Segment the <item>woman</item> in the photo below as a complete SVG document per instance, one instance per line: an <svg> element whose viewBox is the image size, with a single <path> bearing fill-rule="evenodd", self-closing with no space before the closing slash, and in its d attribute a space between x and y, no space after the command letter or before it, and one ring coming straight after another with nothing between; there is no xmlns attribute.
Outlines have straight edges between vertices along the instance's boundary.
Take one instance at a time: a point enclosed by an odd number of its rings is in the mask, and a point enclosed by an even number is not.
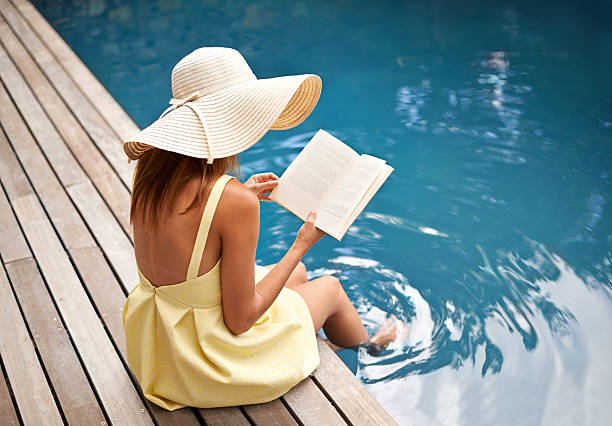
<svg viewBox="0 0 612 426"><path fill-rule="evenodd" d="M172 71L173 104L158 120L123 145L129 160L139 160L135 171L130 216L134 232L135 253L140 282L130 293L123 308L123 319L128 363L149 400L170 411L184 406L213 407L267 402L280 396L313 372L319 363L315 333L322 327L335 349L367 344L378 350L383 348L396 336L396 328L391 320L370 340L357 313L337 279L328 275L308 282L305 267L299 260L325 234L314 226L316 215L313 211L299 231L293 244L278 263L265 267L254 264L259 230L259 203L278 184L278 178L270 173L254 175L242 184L225 173L237 171L237 155L258 141L267 130L295 127L307 117L317 103L321 88L320 78L314 74L257 80L238 51L226 48L200 48L182 59Z"/></svg>

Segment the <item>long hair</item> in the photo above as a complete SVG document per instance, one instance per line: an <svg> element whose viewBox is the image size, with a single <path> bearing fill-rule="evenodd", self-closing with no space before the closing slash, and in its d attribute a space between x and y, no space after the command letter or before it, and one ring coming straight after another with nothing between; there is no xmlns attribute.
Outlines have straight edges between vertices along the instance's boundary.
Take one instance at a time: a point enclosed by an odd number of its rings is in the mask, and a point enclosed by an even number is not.
<svg viewBox="0 0 612 426"><path fill-rule="evenodd" d="M196 158L156 148L152 148L143 153L137 163L132 192L130 214L130 225L137 221L146 228L154 232L159 230L160 220L164 214L170 213L179 194L191 180L197 177L200 182L196 195L188 207L178 214L183 214L200 205L212 184L221 176L229 171L240 177L237 155L229 157L217 159L211 164L207 164L205 159Z"/></svg>

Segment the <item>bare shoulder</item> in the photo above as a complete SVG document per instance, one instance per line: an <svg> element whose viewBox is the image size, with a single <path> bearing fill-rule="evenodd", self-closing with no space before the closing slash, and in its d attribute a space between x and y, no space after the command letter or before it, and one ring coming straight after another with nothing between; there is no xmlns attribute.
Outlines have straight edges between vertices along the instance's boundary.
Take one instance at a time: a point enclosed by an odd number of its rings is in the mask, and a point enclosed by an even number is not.
<svg viewBox="0 0 612 426"><path fill-rule="evenodd" d="M254 219L258 219L259 213L259 201L256 194L247 188L241 183L235 179L231 179L226 185L217 208L223 218L227 219L231 223L238 219L241 221L246 221Z"/></svg>
<svg viewBox="0 0 612 426"><path fill-rule="evenodd" d="M224 189L221 201L229 207L255 208L259 209L259 201L256 194L245 186L242 183L235 179L230 179Z"/></svg>

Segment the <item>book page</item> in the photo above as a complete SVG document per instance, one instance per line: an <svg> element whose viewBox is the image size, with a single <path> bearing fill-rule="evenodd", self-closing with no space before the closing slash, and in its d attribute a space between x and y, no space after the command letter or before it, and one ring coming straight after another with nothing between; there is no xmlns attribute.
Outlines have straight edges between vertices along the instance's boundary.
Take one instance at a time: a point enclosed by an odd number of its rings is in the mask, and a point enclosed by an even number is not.
<svg viewBox="0 0 612 426"><path fill-rule="evenodd" d="M309 211L316 210L319 214L322 204L336 186L340 184L344 176L350 169L352 164L360 158L356 152L335 137L323 130L319 130L282 175L278 185L270 194L270 198L289 210L305 221ZM319 217L317 217L316 226L328 232L319 226Z"/></svg>
<svg viewBox="0 0 612 426"><path fill-rule="evenodd" d="M354 163L341 182L333 189L325 200L317 217L317 222L321 224L322 228L329 229L336 238L366 193L385 164L384 160L365 154L358 158Z"/></svg>
<svg viewBox="0 0 612 426"><path fill-rule="evenodd" d="M365 193L361 200L347 220L339 234L339 238L341 239L353 223L380 188L389 176L395 169L385 163L381 170Z"/></svg>

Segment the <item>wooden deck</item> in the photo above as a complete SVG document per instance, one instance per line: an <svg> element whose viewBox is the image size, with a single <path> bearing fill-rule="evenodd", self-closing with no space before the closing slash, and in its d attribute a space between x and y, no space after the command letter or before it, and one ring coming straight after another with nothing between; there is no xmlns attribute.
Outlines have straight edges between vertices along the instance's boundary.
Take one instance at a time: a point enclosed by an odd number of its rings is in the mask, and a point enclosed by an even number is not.
<svg viewBox="0 0 612 426"><path fill-rule="evenodd" d="M147 425L271 425L334 425L397 424L319 337L321 364L312 378L307 378L280 399L264 404L212 409L186 408L169 412L145 400L126 362L121 310L128 293L138 281L128 216L133 163L128 164L120 142L138 131L138 127L49 24L27 0L0 0L0 230L0 299L4 303L0 313L0 424Z"/></svg>

